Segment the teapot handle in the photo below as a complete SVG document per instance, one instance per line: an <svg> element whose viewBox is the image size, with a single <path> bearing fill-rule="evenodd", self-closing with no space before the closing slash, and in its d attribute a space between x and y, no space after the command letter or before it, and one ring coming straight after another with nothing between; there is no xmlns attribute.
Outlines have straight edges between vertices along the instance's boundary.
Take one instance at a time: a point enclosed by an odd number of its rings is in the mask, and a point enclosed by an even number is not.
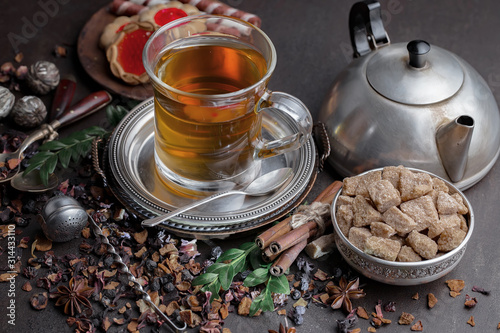
<svg viewBox="0 0 500 333"><path fill-rule="evenodd" d="M354 56L355 58L363 56L380 47L390 44L389 37L384 27L381 15L380 2L373 0L363 0L365 1L355 3L351 8L349 16L349 26L351 41L354 51Z"/></svg>

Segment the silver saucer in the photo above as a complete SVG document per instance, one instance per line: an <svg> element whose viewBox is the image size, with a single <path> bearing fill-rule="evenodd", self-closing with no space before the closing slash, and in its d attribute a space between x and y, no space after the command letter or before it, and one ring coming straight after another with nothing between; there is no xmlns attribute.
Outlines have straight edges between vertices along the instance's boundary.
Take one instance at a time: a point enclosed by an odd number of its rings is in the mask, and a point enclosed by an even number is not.
<svg viewBox="0 0 500 333"><path fill-rule="evenodd" d="M316 177L316 150L312 137L304 146L295 151L260 161L261 174L283 167L291 167L294 173L292 178L283 188L271 195L260 197L231 196L226 199L202 206L162 224L161 226L176 234L199 237L222 237L239 232L251 230L273 221L289 212L301 202L310 190ZM152 97L131 110L116 128L109 140L105 160L108 181L114 193L123 204L144 219L160 215L187 204L194 200L177 193L165 185L160 179L155 169L153 153L154 131L154 105ZM296 125L292 119L286 116L272 116L265 114L263 118L263 138L274 139L296 132Z"/></svg>

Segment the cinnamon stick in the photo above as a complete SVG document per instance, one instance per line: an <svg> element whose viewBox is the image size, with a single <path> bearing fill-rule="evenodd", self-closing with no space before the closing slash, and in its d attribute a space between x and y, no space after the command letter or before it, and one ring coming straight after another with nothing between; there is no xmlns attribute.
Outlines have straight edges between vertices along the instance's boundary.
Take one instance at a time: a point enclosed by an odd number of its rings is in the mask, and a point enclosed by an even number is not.
<svg viewBox="0 0 500 333"><path fill-rule="evenodd" d="M284 220L265 231L256 238L255 241L258 247L263 251L272 241L285 234L292 230L290 223L293 217L289 216Z"/></svg>
<svg viewBox="0 0 500 333"><path fill-rule="evenodd" d="M262 253L262 258L264 262L269 263L273 261L278 257L279 253L275 254L273 254L270 250L268 246Z"/></svg>
<svg viewBox="0 0 500 333"><path fill-rule="evenodd" d="M295 260L303 249L304 249L307 244L307 240L303 240L285 251L281 254L274 264L270 267L270 273L274 276L280 276L284 274Z"/></svg>
<svg viewBox="0 0 500 333"><path fill-rule="evenodd" d="M292 230L290 224L292 217L290 216L284 220L265 231L257 237L255 241L258 247L263 250L268 246L274 241L280 237L286 234ZM341 188L343 183L340 181L335 181L322 191L313 202L331 203L333 199L336 194Z"/></svg>
<svg viewBox="0 0 500 333"><path fill-rule="evenodd" d="M314 236L317 230L317 225L315 221L310 221L299 227L289 232L271 243L269 246L271 253L275 254L280 253L285 250L293 246L301 241L305 238L306 240L309 238Z"/></svg>

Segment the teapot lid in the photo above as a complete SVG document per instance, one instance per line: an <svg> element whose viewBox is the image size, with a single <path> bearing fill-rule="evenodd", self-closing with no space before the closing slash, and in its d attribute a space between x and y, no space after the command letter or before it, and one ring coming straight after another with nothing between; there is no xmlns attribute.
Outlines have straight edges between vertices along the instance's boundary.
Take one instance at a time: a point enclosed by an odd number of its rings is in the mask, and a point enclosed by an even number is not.
<svg viewBox="0 0 500 333"><path fill-rule="evenodd" d="M450 52L435 46L431 47L426 41L416 40L407 44L406 50L403 44L396 44L380 48L371 58L367 65L366 75L369 83L378 93L387 98L397 102L412 105L423 105L437 103L453 96L460 88L464 80L464 73L459 62Z"/></svg>

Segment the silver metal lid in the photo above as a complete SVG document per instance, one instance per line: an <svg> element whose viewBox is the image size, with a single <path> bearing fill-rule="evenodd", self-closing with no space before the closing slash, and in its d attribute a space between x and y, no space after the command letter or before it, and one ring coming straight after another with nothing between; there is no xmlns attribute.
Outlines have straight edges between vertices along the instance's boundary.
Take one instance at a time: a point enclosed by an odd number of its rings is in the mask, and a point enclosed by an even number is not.
<svg viewBox="0 0 500 333"><path fill-rule="evenodd" d="M391 100L401 103L412 105L424 105L436 103L447 99L454 95L460 88L464 80L464 72L458 60L450 52L435 46L426 49L425 45L430 46L424 41L413 41L408 44L403 43L395 44L381 48L372 56L367 65L366 74L368 82L381 95Z"/></svg>

